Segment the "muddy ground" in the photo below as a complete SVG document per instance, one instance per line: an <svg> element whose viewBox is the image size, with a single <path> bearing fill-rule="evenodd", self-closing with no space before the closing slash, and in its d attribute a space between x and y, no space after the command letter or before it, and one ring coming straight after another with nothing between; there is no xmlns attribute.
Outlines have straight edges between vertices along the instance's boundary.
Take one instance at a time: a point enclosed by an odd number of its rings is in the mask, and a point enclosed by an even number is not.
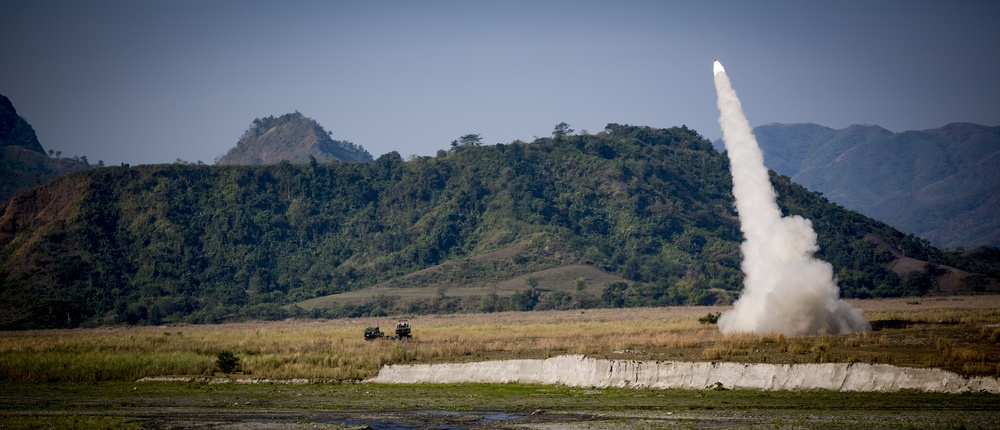
<svg viewBox="0 0 1000 430"><path fill-rule="evenodd" d="M643 429L670 428L716 429L733 428L931 428L949 429L1000 428L1000 396L991 394L869 393L803 392L762 392L731 390L586 389L557 386L461 384L453 385L308 384L296 385L268 384L253 385L158 382L77 384L57 383L0 383L0 428L270 429L352 428L357 429Z"/></svg>

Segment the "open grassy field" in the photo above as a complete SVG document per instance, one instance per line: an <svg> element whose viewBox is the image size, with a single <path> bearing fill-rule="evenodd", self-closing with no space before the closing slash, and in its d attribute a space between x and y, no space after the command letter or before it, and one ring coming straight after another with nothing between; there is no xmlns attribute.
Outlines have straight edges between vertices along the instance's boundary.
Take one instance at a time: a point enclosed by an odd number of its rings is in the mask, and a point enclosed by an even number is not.
<svg viewBox="0 0 1000 430"><path fill-rule="evenodd" d="M988 375L1000 374L1000 295L856 301L877 330L868 333L787 338L779 335L721 335L713 324L701 324L697 319L724 308L686 307L430 316L412 317L413 341L363 341L364 327L377 324L390 334L396 318L295 321L194 326L126 327L0 333L0 428L290 429L295 428L438 428L639 429L662 428L914 428L945 429L1000 428L996 414L998 395L981 393L952 394L920 393L763 392L734 390L595 389L510 384L410 385L359 384L355 381L373 376L384 363L450 362L510 358L538 358L570 353L609 358L762 362L812 362L855 361L941 367L965 374ZM187 376L214 376L218 378L306 378L306 383L216 384ZM231 351L240 358L241 368L229 376L220 374L214 362L221 351ZM140 377L185 376L176 382L136 382Z"/></svg>
<svg viewBox="0 0 1000 430"><path fill-rule="evenodd" d="M396 318L372 318L333 320L297 320L235 324L135 327L9 332L0 332L0 380L77 382L128 381L157 376L209 376L219 374L214 362L221 351L230 351L240 358L240 367L233 377L338 381L360 380L374 376L383 364L453 362L514 358L543 358L563 354L583 354L594 357L662 360L790 363L813 362L867 362L919 367L938 367L969 375L1000 376L1000 295L856 301L876 330L866 333L796 337L776 335L721 335L713 324L700 324L699 317L726 309L713 307L686 307L615 309L424 316L410 318L414 339L405 342L384 340L365 342L362 335L365 327L379 325L390 334Z"/></svg>

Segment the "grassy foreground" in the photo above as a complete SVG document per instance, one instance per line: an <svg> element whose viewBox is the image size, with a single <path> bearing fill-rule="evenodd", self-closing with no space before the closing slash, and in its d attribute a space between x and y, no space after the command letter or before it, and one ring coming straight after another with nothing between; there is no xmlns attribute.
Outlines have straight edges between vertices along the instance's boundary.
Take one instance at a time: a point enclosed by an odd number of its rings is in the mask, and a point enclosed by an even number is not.
<svg viewBox="0 0 1000 430"><path fill-rule="evenodd" d="M101 381L132 381L146 376L216 376L215 359L221 351L233 351L240 359L239 377L283 379L300 378L330 381L351 381L373 377L385 363L429 363L515 358L541 358L564 354L585 354L592 357L695 361L699 360L784 363L809 362L868 362L920 367L938 367L969 375L1000 376L1000 295L856 301L876 330L868 333L790 337L778 335L721 335L713 324L700 324L698 318L725 309L709 307L679 307L426 316L411 318L414 339L407 342L362 340L365 326L378 325L391 333L395 318L287 321L213 325L159 326L11 332L0 332L0 381L96 382Z"/></svg>

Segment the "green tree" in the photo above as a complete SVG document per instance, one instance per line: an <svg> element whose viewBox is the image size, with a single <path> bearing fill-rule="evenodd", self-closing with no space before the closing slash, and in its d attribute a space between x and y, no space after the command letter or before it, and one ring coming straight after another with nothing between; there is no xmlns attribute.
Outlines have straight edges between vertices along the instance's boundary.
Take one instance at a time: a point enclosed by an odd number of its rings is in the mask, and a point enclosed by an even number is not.
<svg viewBox="0 0 1000 430"><path fill-rule="evenodd" d="M534 310L540 299L538 290L532 289L524 291L519 291L512 294L509 299L511 304L512 310L519 311L527 311Z"/></svg>
<svg viewBox="0 0 1000 430"><path fill-rule="evenodd" d="M482 142L482 138L480 134L467 134L462 136L458 139L452 141L451 145L453 148L464 147L474 147L481 146Z"/></svg>
<svg viewBox="0 0 1000 430"><path fill-rule="evenodd" d="M559 140L564 138L575 131L565 122L561 122L555 126L552 134L553 138Z"/></svg>
<svg viewBox="0 0 1000 430"><path fill-rule="evenodd" d="M974 274L965 276L961 280L961 284L966 288L974 292L984 292L989 284L991 279L986 276L981 274Z"/></svg>
<svg viewBox="0 0 1000 430"><path fill-rule="evenodd" d="M626 301L629 284L623 281L614 281L605 285L605 286L602 290L602 299L607 306L614 307L623 307Z"/></svg>

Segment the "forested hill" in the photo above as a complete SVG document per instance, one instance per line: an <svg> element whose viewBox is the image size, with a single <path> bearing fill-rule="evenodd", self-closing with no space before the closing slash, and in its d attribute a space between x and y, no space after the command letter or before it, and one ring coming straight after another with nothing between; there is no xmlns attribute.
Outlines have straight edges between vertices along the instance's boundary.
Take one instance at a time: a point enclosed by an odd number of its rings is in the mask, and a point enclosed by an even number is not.
<svg viewBox="0 0 1000 430"><path fill-rule="evenodd" d="M487 146L458 146L438 157L418 157L406 162L395 151L370 163L326 163L207 166L174 164L93 169L64 177L13 198L0 209L0 328L50 327L116 323L211 322L308 314L289 304L320 296L367 288L426 269L449 267L429 288L501 281L551 268L583 265L628 280L603 286L601 293L549 291L542 285L528 285L517 297L461 297L443 288L437 298L405 303L381 300L407 312L694 304L728 301L741 287L738 222L733 207L727 159L712 148L711 143L687 128L657 129L610 124L603 133ZM782 177L774 177L783 210L812 219L822 248L820 256L833 263L847 297L920 294L934 288L935 270L901 278L887 267L896 256L875 245L874 236L909 257L996 274L994 269L938 250L877 222L831 204ZM315 316L379 315L379 303L334 306L313 311Z"/></svg>
<svg viewBox="0 0 1000 430"><path fill-rule="evenodd" d="M255 119L236 145L217 160L217 164L272 164L286 160L293 163L307 163L311 156L320 162L332 161L357 162L370 162L374 159L365 149L351 142L332 139L327 131L314 120L296 112L276 117L272 116Z"/></svg>

